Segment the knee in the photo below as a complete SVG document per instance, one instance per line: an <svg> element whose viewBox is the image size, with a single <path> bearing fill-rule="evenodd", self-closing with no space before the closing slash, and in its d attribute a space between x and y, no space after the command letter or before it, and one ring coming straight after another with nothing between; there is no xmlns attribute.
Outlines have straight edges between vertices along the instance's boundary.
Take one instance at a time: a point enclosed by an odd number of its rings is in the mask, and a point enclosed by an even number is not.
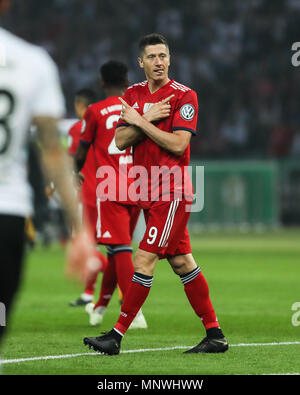
<svg viewBox="0 0 300 395"><path fill-rule="evenodd" d="M141 250L138 249L135 254L134 259L134 268L136 272L150 276L153 276L155 266L158 259L158 255L154 254Z"/></svg>
<svg viewBox="0 0 300 395"><path fill-rule="evenodd" d="M173 270L175 274L180 275L185 273L186 272L185 268L186 266L185 262L181 261L180 263L180 261L172 264L171 263L172 270Z"/></svg>
<svg viewBox="0 0 300 395"><path fill-rule="evenodd" d="M183 255L170 258L169 262L175 274L179 275L183 275L188 273L194 270L197 266L197 265L193 258L191 254L186 254L188 255Z"/></svg>

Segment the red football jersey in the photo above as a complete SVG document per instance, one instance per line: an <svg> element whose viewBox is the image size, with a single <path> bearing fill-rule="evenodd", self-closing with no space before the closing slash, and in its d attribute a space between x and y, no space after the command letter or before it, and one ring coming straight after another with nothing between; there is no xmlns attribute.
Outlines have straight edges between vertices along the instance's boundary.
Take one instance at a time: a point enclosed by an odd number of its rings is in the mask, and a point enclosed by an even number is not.
<svg viewBox="0 0 300 395"><path fill-rule="evenodd" d="M146 168L148 177L147 182L147 187L143 186L148 190L148 201L165 200L163 197L169 194L173 196L176 192L189 199L192 197L192 185L187 169L190 159L190 148L189 144L182 156L177 156L163 149L149 138L147 136L146 139L136 145L133 154L133 158L134 166L142 166ZM149 109L151 105L168 97L174 94L174 97L170 100L171 108L170 116L154 123L158 128L165 132L170 133L177 130L184 130L196 134L198 110L198 102L196 92L172 79L168 83L151 95L147 81L135 84L127 89L124 96L125 101L142 115ZM151 202L143 202L144 198L141 198L140 205L144 208L151 206ZM122 126L129 126L125 122L120 119L117 127ZM165 176L159 176L159 167Z"/></svg>
<svg viewBox="0 0 300 395"><path fill-rule="evenodd" d="M79 199L84 203L89 205L96 206L96 168L95 157L94 152L92 146L88 152L86 160L81 172L84 176L85 179L82 185L81 190L79 194ZM68 133L69 140L68 149L68 153L73 156L74 156L77 150L80 138L82 126L82 121L78 121L71 127Z"/></svg>
<svg viewBox="0 0 300 395"><path fill-rule="evenodd" d="M128 178L128 172L132 165L133 160L131 152L131 148L121 151L116 147L115 140L115 128L119 119L122 105L117 96L114 96L90 105L85 112L84 120L84 124L80 138L80 142L84 144L92 144L94 148L97 170L96 174L97 190L97 198L118 202L131 203L127 193L128 187L134 178Z"/></svg>

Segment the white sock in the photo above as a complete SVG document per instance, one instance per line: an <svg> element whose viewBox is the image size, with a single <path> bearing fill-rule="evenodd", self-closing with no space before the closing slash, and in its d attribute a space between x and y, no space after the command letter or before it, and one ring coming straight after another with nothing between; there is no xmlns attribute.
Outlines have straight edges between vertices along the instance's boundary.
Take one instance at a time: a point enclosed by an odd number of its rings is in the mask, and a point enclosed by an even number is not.
<svg viewBox="0 0 300 395"><path fill-rule="evenodd" d="M99 314L104 315L106 308L106 306L98 306L95 310L94 308L94 312L98 313Z"/></svg>

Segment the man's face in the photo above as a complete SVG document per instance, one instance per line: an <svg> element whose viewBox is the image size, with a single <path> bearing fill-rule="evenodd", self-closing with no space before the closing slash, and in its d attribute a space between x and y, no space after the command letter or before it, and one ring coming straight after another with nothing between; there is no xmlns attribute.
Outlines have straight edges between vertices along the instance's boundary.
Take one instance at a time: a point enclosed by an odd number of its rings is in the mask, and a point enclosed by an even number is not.
<svg viewBox="0 0 300 395"><path fill-rule="evenodd" d="M138 58L139 64L141 68L143 68L147 79L150 79L154 81L162 81L168 78L168 71L170 64L170 58L169 49L163 44L157 44L155 45L150 45L146 46L144 52L142 56Z"/></svg>
<svg viewBox="0 0 300 395"><path fill-rule="evenodd" d="M74 108L76 115L80 120L83 119L84 114L86 110L86 106L85 105L82 101L75 98L74 103Z"/></svg>

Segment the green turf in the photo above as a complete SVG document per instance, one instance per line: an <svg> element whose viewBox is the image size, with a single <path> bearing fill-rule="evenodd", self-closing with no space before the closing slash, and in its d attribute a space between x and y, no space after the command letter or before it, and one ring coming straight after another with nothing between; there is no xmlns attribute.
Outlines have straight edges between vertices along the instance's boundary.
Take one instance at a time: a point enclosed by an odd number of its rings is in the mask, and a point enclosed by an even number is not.
<svg viewBox="0 0 300 395"><path fill-rule="evenodd" d="M300 271L299 253L300 249L300 231L279 231L270 233L237 235L233 234L201 234L192 238L193 253L209 284L212 299L219 320L230 344L249 343L294 342L300 339L300 326L293 326L291 322L293 312L291 308L292 304L300 301L299 285ZM97 336L101 330L109 330L118 317L119 308L116 294L107 312L101 329L96 329L88 326L88 320L83 308L70 308L68 302L77 297L82 290L82 286L68 280L63 276L64 257L61 247L53 246L47 250L38 247L28 255L24 280L12 315L9 319L9 330L1 351L2 359L26 358L43 356L72 354L90 352L82 343L83 336ZM166 351L156 351L122 354L112 357L91 354L67 359L43 360L2 365L4 374L128 374L168 374L255 374L300 373L300 345L278 345L273 346L233 346L227 353L220 355L184 355L181 349ZM152 289L143 309L149 326L147 330L129 330L122 343L122 350L193 346L203 338L205 332L200 321L194 314L186 299L181 282L173 273L166 261L160 261L156 269Z"/></svg>

